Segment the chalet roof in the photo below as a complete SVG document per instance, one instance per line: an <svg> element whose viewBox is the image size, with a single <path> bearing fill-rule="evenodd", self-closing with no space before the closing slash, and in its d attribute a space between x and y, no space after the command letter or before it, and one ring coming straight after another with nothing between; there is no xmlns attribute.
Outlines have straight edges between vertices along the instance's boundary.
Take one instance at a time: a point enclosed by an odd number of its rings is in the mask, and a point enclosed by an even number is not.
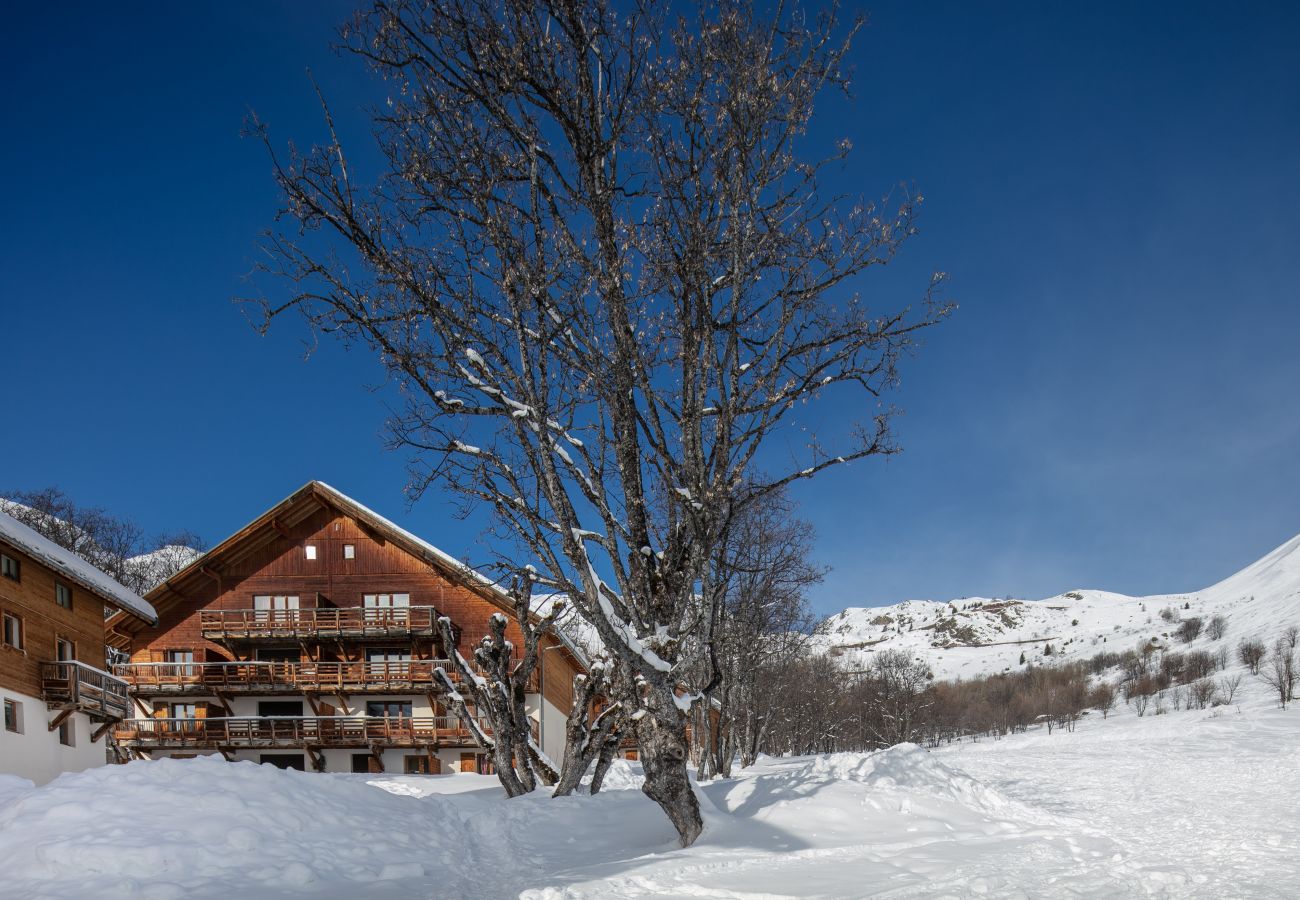
<svg viewBox="0 0 1300 900"><path fill-rule="evenodd" d="M157 623L157 614L153 606L146 600L117 582L104 572L5 513L0 512L0 540L25 554L112 605L151 624Z"/></svg>
<svg viewBox="0 0 1300 900"><path fill-rule="evenodd" d="M163 610L183 596L182 585L191 578L211 578L212 566L258 534L273 529L294 510L301 508L311 500L339 511L457 581L471 588L510 615L514 614L513 602L508 593L493 580L328 484L312 480L234 534L194 560L187 566L149 592L146 596ZM582 668L590 668L584 653L557 629L556 635Z"/></svg>

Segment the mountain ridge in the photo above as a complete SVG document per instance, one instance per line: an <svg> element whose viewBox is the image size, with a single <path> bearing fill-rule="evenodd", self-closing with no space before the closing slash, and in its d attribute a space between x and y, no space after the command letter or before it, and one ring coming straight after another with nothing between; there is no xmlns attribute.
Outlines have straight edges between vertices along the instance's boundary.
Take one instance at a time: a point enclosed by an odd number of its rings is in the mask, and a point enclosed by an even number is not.
<svg viewBox="0 0 1300 900"><path fill-rule="evenodd" d="M1300 534L1243 568L1200 591L1137 596L1092 589L1074 589L1038 601L973 597L949 601L909 600L883 607L849 607L823 621L813 639L817 648L838 658L850 672L868 668L875 653L899 649L928 664L937 679L973 678L1035 664L1084 659L1101 652L1127 650L1139 643L1182 644L1177 634L1183 620L1198 618L1206 625L1215 615L1224 618L1228 632L1217 642L1203 631L1188 643L1198 648L1210 645L1234 647L1242 637L1270 642L1286 626L1300 623Z"/></svg>

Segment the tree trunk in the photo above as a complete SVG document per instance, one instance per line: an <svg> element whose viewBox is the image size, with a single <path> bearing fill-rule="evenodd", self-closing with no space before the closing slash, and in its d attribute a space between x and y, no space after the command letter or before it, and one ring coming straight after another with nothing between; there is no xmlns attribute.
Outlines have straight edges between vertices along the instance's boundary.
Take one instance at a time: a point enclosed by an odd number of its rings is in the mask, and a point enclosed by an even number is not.
<svg viewBox="0 0 1300 900"><path fill-rule="evenodd" d="M688 743L686 737L685 718L676 705L673 685L664 677L647 683L645 714L634 722L646 778L642 791L662 808L676 829L682 847L691 846L703 830L701 811L687 773Z"/></svg>

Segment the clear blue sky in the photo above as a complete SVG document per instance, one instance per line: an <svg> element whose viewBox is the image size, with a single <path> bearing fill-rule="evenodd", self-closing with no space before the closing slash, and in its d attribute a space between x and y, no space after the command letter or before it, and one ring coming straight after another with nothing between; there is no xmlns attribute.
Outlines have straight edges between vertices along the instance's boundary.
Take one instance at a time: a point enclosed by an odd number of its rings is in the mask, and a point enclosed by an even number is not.
<svg viewBox="0 0 1300 900"><path fill-rule="evenodd" d="M817 127L857 147L839 187L874 195L901 180L914 181L929 198L922 231L898 267L864 289L905 298L933 268L949 271L960 311L904 370L899 458L831 473L798 495L819 531L818 558L835 570L815 596L818 609L981 594L1038 597L1081 586L1135 593L1193 589L1221 578L1300 531L1300 5L1290 4L949 4L892 2L868 5L873 21L856 45L856 102L829 104ZM257 234L270 223L277 201L262 151L238 135L246 107L256 108L280 139L320 136L306 67L312 68L354 139L364 134L357 108L377 95L361 69L328 50L348 3L234 3L20 6L8 11L0 68L4 199L0 230L1 385L0 489L59 485L82 503L102 505L156 530L190 527L214 543L313 476L330 482L456 554L482 560L477 528L437 495L408 510L403 500L404 458L381 447L384 395L374 363L331 344L303 361L304 330L289 322L261 339L230 299L247 291Z"/></svg>

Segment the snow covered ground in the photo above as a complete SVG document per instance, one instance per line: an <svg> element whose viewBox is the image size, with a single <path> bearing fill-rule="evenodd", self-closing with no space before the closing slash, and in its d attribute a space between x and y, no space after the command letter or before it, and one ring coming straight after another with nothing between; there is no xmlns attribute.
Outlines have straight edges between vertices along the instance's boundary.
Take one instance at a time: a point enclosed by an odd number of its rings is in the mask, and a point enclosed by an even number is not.
<svg viewBox="0 0 1300 900"><path fill-rule="evenodd" d="M626 897L780 898L785 897L1300 897L1300 843L1295 822L1300 790L1300 709L1279 711L1254 687L1240 707L1139 717L1123 710L1106 721L1089 715L1074 734L1033 732L998 741L956 744L931 751L907 745L879 753L766 760L734 779L700 786L708 829L695 847L678 851L666 820L639 791L635 766L615 768L606 793L554 800L541 795L505 802L494 779L471 775L422 777L305 774L208 758L141 762L66 775L41 788L0 779L0 898L476 898L521 897L531 900Z"/></svg>

